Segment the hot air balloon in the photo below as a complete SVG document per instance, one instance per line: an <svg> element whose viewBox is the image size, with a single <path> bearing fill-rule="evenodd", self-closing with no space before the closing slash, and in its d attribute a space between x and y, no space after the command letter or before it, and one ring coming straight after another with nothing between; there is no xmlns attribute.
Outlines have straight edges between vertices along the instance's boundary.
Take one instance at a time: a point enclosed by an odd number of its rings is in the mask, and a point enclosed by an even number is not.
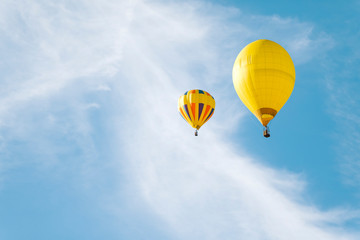
<svg viewBox="0 0 360 240"><path fill-rule="evenodd" d="M249 44L240 52L235 61L233 68L233 81L234 87L240 99L251 112L255 115L265 128L264 131L264 137L271 137L268 126L269 122L273 119L289 98L293 90L295 82L295 69L291 58L287 51L280 45L270 40L258 40Z"/></svg>
<svg viewBox="0 0 360 240"><path fill-rule="evenodd" d="M215 107L215 101L213 97L207 92L202 90L191 90L186 92L179 98L178 103L178 109L181 115L192 127L196 129L195 132L195 136L198 136L198 131L202 125L210 119L214 113Z"/></svg>

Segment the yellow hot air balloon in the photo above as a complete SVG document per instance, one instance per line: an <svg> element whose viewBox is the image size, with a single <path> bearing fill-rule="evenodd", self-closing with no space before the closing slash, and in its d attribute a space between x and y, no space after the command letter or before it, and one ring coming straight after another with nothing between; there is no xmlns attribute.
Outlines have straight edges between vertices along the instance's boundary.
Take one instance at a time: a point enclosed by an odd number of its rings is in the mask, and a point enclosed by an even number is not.
<svg viewBox="0 0 360 240"><path fill-rule="evenodd" d="M235 61L233 68L233 83L236 91L239 97L248 109L255 115L265 128L264 133L264 137L270 137L268 123L273 119L289 98L293 90L295 82L295 68L291 58L287 51L281 45L269 40L258 40L249 44L240 52Z"/></svg>
<svg viewBox="0 0 360 240"><path fill-rule="evenodd" d="M178 103L178 109L181 115L192 127L196 129L195 132L195 136L198 136L198 131L202 125L210 119L214 113L215 107L215 101L213 97L207 92L202 90L191 90L186 92L179 98Z"/></svg>

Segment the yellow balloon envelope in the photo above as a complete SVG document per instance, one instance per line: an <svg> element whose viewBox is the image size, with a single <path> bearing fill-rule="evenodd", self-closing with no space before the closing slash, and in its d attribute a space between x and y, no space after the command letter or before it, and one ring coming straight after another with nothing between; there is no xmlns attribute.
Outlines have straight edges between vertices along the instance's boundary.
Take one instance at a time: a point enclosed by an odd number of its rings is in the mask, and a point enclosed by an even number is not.
<svg viewBox="0 0 360 240"><path fill-rule="evenodd" d="M178 109L181 115L192 127L196 129L195 136L197 136L197 133L201 126L205 123L211 118L214 113L215 107L215 101L213 97L207 92L202 90L190 90L180 97L178 101Z"/></svg>
<svg viewBox="0 0 360 240"><path fill-rule="evenodd" d="M284 48L275 42L268 40L258 40L249 44L240 52L235 61L233 68L233 83L236 91L239 97L245 105L259 120L266 129L268 124L275 116L283 106L291 95L295 82L295 70L294 65L290 56Z"/></svg>

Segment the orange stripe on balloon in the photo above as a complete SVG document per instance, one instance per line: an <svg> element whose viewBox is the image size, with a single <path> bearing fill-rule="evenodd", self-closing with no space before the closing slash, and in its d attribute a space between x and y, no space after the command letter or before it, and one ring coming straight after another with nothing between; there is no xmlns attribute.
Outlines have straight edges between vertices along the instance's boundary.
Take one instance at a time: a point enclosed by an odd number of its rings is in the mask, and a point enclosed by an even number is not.
<svg viewBox="0 0 360 240"><path fill-rule="evenodd" d="M188 118L184 112L182 108L179 108L180 112L184 118L188 121Z"/></svg>
<svg viewBox="0 0 360 240"><path fill-rule="evenodd" d="M214 113L214 111L212 111L208 118L206 120L203 124L204 124L211 118Z"/></svg>
<svg viewBox="0 0 360 240"><path fill-rule="evenodd" d="M208 105L207 104L205 112L203 116L202 120L203 122L208 113L211 107L212 106Z"/></svg>
<svg viewBox="0 0 360 240"><path fill-rule="evenodd" d="M192 103L190 104L191 106L192 113L193 115L195 121L196 119L196 114L195 116L196 112L196 103Z"/></svg>

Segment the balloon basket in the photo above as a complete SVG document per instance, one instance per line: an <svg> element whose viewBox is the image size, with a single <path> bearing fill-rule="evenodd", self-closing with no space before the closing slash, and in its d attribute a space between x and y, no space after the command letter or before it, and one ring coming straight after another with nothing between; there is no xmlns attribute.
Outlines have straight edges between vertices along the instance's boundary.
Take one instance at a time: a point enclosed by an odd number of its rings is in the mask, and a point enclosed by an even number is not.
<svg viewBox="0 0 360 240"><path fill-rule="evenodd" d="M263 136L266 138L269 138L270 136L270 129L266 126L263 132Z"/></svg>

